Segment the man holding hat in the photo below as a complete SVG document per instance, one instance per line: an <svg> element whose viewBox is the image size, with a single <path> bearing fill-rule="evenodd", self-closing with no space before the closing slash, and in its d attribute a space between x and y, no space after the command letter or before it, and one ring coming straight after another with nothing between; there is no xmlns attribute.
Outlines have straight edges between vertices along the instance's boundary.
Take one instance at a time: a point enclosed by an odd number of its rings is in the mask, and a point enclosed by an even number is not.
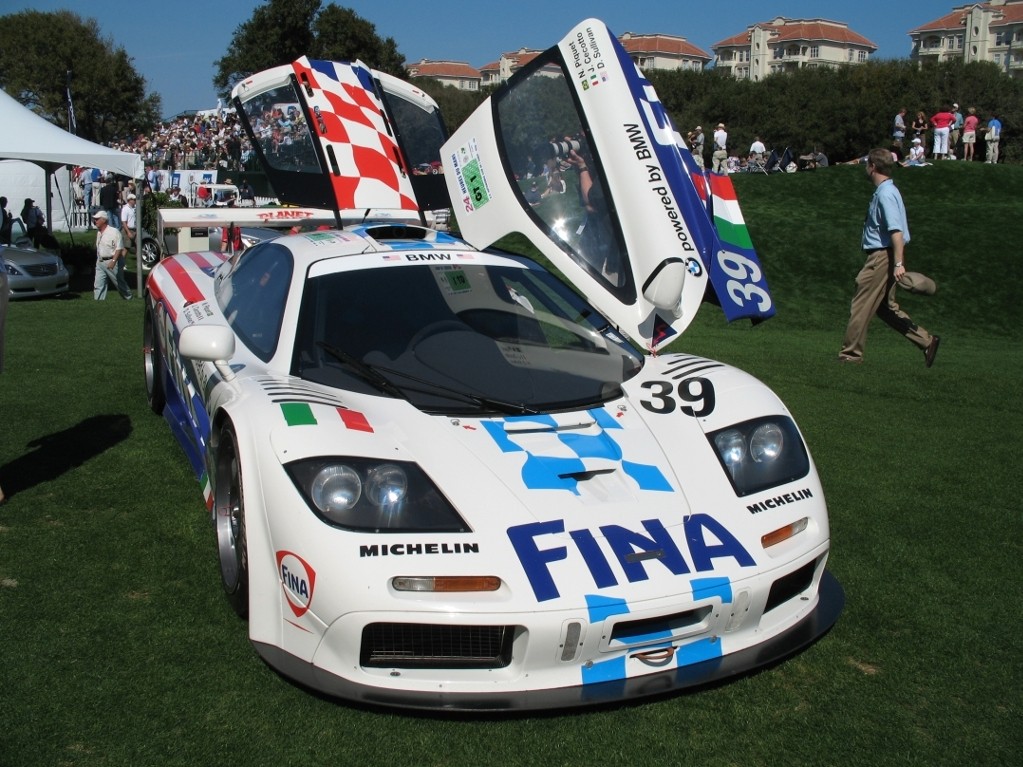
<svg viewBox="0 0 1023 767"><path fill-rule="evenodd" d="M109 285L113 285L125 300L129 300L133 297L123 273L125 250L120 231L109 224L109 216L106 210L100 208L92 217L98 231L96 245L97 261L94 285L94 300L105 300Z"/></svg>
<svg viewBox="0 0 1023 767"><path fill-rule="evenodd" d="M941 339L914 323L895 301L896 284L901 284L907 275L904 250L910 239L906 210L901 194L892 180L893 163L890 149L875 148L867 156L866 171L875 189L863 227L861 245L866 261L856 278L856 289L851 303L850 316L839 357L840 363L863 363L868 327L874 314L922 351L926 367L931 368ZM922 290L927 289L915 281L907 281L907 290L911 284Z"/></svg>

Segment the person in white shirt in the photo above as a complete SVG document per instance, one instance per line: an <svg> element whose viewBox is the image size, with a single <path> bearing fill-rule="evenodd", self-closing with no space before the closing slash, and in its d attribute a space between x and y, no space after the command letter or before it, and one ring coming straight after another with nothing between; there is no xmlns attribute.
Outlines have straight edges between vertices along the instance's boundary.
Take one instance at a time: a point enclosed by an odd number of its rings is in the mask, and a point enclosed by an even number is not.
<svg viewBox="0 0 1023 767"><path fill-rule="evenodd" d="M766 151L766 147L757 135L750 147L748 160L750 161L761 162Z"/></svg>
<svg viewBox="0 0 1023 767"><path fill-rule="evenodd" d="M135 194L129 193L123 206L120 212L122 234L124 238L125 248L130 249L134 246L136 229L136 209L137 199Z"/></svg>
<svg viewBox="0 0 1023 767"><path fill-rule="evenodd" d="M713 172L724 174L728 173L727 163L728 159L727 148L727 134L724 123L719 123L714 131L713 138L714 150L712 156L712 168Z"/></svg>
<svg viewBox="0 0 1023 767"><path fill-rule="evenodd" d="M97 260L94 284L94 300L105 300L109 285L113 284L124 299L129 301L133 297L123 273L125 250L120 231L109 224L107 211L101 208L92 217L98 231L96 243Z"/></svg>

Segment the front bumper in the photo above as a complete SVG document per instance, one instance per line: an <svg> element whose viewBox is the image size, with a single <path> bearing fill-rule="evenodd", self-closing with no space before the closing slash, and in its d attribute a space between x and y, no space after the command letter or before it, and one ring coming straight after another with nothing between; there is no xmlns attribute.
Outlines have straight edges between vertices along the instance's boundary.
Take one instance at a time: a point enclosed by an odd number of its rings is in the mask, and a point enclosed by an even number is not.
<svg viewBox="0 0 1023 767"><path fill-rule="evenodd" d="M833 627L844 605L844 591L836 579L825 569L820 578L817 603L811 611L789 628L759 644L706 660L651 673L608 681L540 689L503 689L500 680L496 680L491 692L445 690L439 685L434 689L397 689L360 683L340 676L299 658L276 646L255 642L256 649L266 662L283 674L301 684L327 694L362 704L415 709L451 711L504 712L568 708L611 704L645 697L662 695L702 686L773 665L809 646Z"/></svg>

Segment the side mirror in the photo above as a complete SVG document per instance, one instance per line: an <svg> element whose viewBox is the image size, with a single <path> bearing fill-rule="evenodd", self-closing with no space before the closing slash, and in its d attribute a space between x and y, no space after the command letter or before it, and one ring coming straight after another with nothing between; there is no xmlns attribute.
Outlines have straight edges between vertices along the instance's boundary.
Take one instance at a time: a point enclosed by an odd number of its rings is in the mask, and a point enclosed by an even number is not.
<svg viewBox="0 0 1023 767"><path fill-rule="evenodd" d="M221 325L192 325L181 330L179 341L179 352L185 358L212 362L226 382L236 377L228 362L235 352L235 337L231 328Z"/></svg>
<svg viewBox="0 0 1023 767"><path fill-rule="evenodd" d="M682 293L686 277L688 273L686 264L682 259L672 258L662 261L643 285L643 296L656 307L668 311L672 311L676 317L681 317L681 303Z"/></svg>

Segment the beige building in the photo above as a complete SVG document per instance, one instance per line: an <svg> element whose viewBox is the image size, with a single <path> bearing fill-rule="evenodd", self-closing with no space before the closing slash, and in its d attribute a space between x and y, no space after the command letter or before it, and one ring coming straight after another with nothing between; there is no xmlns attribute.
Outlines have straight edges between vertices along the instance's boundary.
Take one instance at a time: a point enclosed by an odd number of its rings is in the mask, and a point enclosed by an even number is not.
<svg viewBox="0 0 1023 767"><path fill-rule="evenodd" d="M617 38L639 69L646 71L657 70L701 70L711 61L711 56L682 37L663 34L636 34L627 32Z"/></svg>
<svg viewBox="0 0 1023 767"><path fill-rule="evenodd" d="M461 90L474 91L479 90L481 82L481 72L464 62L450 61L438 61L424 59L414 64L405 64L410 78L423 77L428 77Z"/></svg>
<svg viewBox="0 0 1023 767"><path fill-rule="evenodd" d="M807 67L835 67L866 62L878 48L874 43L850 29L846 23L820 19L792 19L777 16L773 21L757 23L750 26L745 31L723 40L711 47L715 54L715 67L729 72L737 78L759 80L771 74Z"/></svg>
<svg viewBox="0 0 1023 767"><path fill-rule="evenodd" d="M957 6L948 14L909 31L912 43L911 59L918 62L955 60L993 62L1015 78L1023 74L1023 0L992 0L988 2Z"/></svg>

